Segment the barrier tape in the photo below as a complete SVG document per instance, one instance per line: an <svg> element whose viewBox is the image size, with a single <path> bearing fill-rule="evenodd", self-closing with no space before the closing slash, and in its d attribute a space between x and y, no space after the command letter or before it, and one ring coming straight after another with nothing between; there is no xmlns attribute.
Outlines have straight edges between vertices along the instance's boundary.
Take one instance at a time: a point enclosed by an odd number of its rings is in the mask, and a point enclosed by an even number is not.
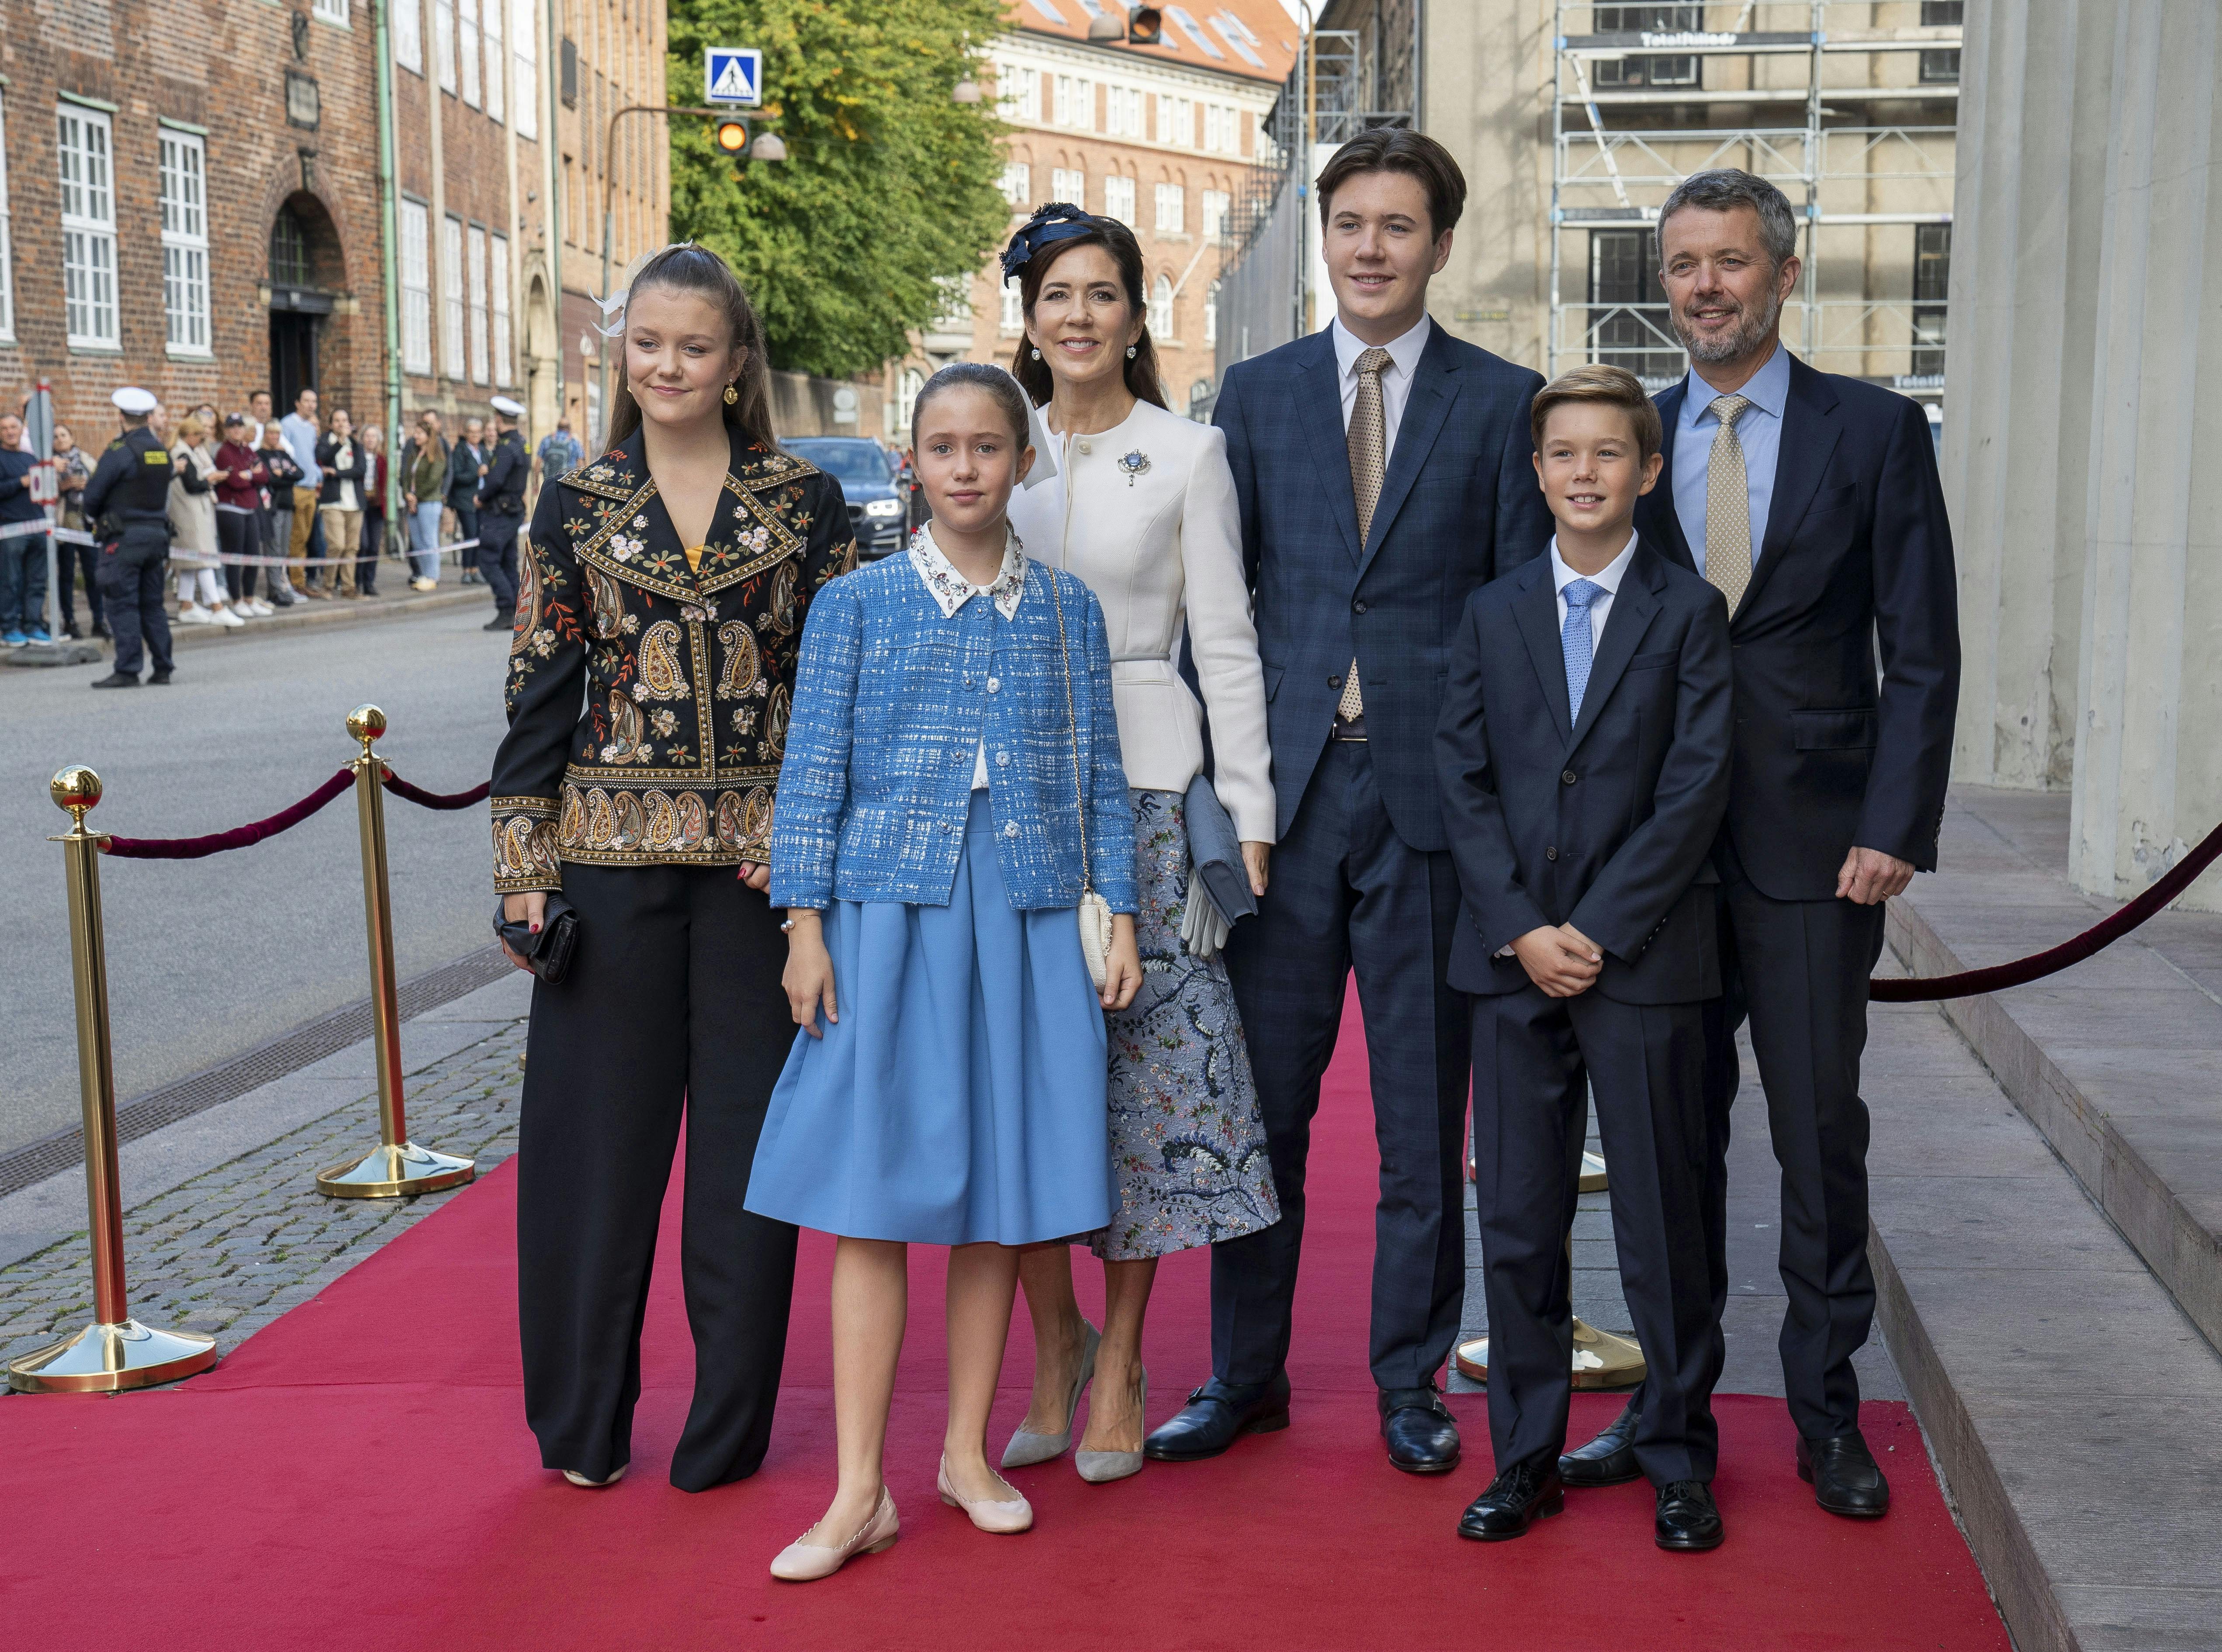
<svg viewBox="0 0 2222 1652"><path fill-rule="evenodd" d="M169 554L173 560L210 566L219 565L313 567L356 564L361 558L293 558L266 555L179 551L173 547ZM56 542L97 548L101 541L91 534L47 523L0 523L0 540L50 534ZM410 548L396 551L390 543L380 554L398 560L428 554L446 557L452 553L475 548L481 543L478 538L440 544L428 553Z"/></svg>
<svg viewBox="0 0 2222 1652"><path fill-rule="evenodd" d="M342 767L306 797L269 817L223 832L182 839L135 839L109 836L102 841L103 852L116 857L154 860L187 860L248 847L284 832L321 810L355 783L355 769L349 766ZM491 787L486 782L460 794L430 794L398 777L381 763L381 779L385 789L405 799L434 810L452 810L468 807L486 798Z"/></svg>

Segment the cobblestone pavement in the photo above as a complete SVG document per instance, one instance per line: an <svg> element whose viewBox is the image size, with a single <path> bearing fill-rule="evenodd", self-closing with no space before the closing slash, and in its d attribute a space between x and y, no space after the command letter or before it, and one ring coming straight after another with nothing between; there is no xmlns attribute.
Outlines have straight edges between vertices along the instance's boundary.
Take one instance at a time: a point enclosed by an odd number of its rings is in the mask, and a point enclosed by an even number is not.
<svg viewBox="0 0 2222 1652"><path fill-rule="evenodd" d="M214 1334L224 1353L325 1286L463 1190L395 1199L331 1198L313 1191L316 1173L376 1144L377 1106L374 1086L361 1098L126 1211L123 1228L131 1310L135 1319L166 1329ZM406 1094L410 1135L424 1145L474 1158L484 1173L513 1154L524 1022L521 1021L410 1076ZM90 1322L92 1314L88 1236L82 1231L0 1272L0 1361L32 1351Z"/></svg>

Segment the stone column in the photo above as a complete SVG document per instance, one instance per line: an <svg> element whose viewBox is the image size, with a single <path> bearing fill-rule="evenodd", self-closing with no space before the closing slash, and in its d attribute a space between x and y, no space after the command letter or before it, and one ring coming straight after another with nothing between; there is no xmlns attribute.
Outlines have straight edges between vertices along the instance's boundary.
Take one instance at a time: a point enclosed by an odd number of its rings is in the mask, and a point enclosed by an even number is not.
<svg viewBox="0 0 2222 1652"><path fill-rule="evenodd" d="M2222 17L2209 0L2121 3L2112 10L2106 157L2096 228L2100 256L2087 507L2069 873L2082 889L2124 898L2149 885L2222 817L2222 466L2213 459L2222 434L2222 332L2207 314L2222 297L2222 210L2218 210L2216 84L2222 72ZM2209 874L2189 904L2222 908L2222 874Z"/></svg>

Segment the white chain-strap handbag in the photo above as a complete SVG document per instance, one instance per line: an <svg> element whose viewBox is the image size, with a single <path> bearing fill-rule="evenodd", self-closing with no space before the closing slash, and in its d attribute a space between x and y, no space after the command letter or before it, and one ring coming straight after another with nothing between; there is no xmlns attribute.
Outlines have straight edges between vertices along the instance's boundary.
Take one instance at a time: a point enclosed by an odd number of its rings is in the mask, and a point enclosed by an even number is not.
<svg viewBox="0 0 2222 1652"><path fill-rule="evenodd" d="M1113 916L1107 901L1093 889L1087 823L1087 798L1083 782L1067 631L1061 599L1054 584L1054 575L1045 571L1048 597L1058 620L1066 696L1082 850L1083 891L1077 909L1077 921L1082 948L1093 983L1100 993L1108 978L1108 957L1112 941Z"/></svg>

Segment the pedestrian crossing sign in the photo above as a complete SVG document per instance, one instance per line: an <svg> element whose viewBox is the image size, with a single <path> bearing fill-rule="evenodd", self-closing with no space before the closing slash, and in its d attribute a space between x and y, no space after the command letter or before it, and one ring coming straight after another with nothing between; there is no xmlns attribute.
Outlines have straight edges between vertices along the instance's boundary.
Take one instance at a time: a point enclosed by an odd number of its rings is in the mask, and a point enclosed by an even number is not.
<svg viewBox="0 0 2222 1652"><path fill-rule="evenodd" d="M763 53L759 48L705 48L705 73L706 101L709 103L754 107L761 104Z"/></svg>

